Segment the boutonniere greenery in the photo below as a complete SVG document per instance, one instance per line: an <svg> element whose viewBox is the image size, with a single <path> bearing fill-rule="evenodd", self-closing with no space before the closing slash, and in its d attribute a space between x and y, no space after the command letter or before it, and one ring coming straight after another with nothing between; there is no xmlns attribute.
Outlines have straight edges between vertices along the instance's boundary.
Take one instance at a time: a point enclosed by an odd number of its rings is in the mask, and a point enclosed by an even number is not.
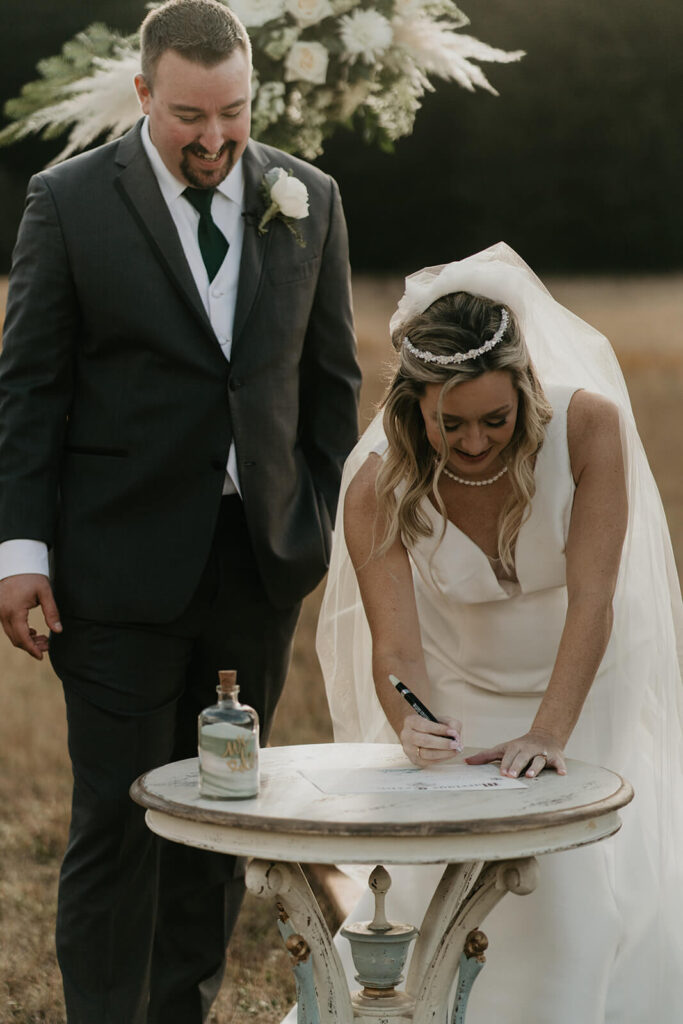
<svg viewBox="0 0 683 1024"><path fill-rule="evenodd" d="M282 167L276 167L268 171L264 176L261 187L261 191L267 207L258 224L259 235L267 234L269 222L276 218L281 220L302 248L306 244L293 222L307 217L309 213L308 191L304 183Z"/></svg>

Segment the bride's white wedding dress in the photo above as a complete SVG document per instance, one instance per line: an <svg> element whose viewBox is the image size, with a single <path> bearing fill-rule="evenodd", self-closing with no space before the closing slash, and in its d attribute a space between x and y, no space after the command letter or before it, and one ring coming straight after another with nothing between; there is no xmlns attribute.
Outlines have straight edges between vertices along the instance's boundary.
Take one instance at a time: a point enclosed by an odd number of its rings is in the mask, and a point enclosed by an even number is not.
<svg viewBox="0 0 683 1024"><path fill-rule="evenodd" d="M514 579L505 579L482 550L450 522L441 540L441 517L427 500L424 507L434 522L434 534L409 550L430 689L428 701L435 714L460 717L466 746L490 746L528 731L552 670L566 611L565 546L574 492L567 443L567 409L574 391L583 386L606 394L621 407L629 505L629 524L615 597L613 635L566 751L568 756L611 767L633 783L636 797L622 813L622 832L594 846L541 857L539 887L528 897L508 895L482 924L490 942L485 970L474 988L467 1013L468 1024L675 1024L683 1023L683 691L680 672L681 600L669 538L659 498L636 432L620 372L605 339L556 304L522 261L506 247L500 246L454 265L455 286L507 302L516 311L554 413L535 467L536 493L516 543ZM396 741L373 691L370 638L338 520L331 570L319 625L318 644L337 740ZM394 882L386 900L389 918L419 924L435 878L435 868L390 869ZM383 452L381 425L376 420L348 461L345 486L371 451ZM372 902L365 897L350 919L370 919ZM352 979L347 940L337 939L338 947ZM571 336L571 352L560 346Z"/></svg>

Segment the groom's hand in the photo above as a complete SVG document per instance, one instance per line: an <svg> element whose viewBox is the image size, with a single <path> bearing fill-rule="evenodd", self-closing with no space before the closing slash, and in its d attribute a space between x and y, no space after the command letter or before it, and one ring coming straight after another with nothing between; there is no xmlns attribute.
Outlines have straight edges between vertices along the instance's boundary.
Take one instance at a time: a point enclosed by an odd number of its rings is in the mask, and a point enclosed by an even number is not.
<svg viewBox="0 0 683 1024"><path fill-rule="evenodd" d="M5 632L14 646L19 647L38 660L43 659L43 654L48 648L48 637L29 627L28 620L29 611L40 605L48 630L55 632L62 632L59 614L48 577L41 574L26 573L7 577L0 581L0 621Z"/></svg>

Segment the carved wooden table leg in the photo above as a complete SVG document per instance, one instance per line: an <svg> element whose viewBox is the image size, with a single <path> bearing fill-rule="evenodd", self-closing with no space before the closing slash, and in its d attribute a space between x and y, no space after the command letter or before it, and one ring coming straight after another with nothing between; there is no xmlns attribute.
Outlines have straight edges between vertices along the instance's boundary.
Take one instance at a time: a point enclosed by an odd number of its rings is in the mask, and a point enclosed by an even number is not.
<svg viewBox="0 0 683 1024"><path fill-rule="evenodd" d="M331 936L316 900L299 866L293 863L252 860L248 865L245 878L247 889L259 898L271 898L282 907L292 931L301 937L308 946L317 996L317 1005L306 994L306 1017L298 1017L298 1024L350 1024L354 1020L347 980ZM306 974L304 970L301 980L295 975L298 985L305 982Z"/></svg>
<svg viewBox="0 0 683 1024"><path fill-rule="evenodd" d="M538 865L534 856L517 860L495 862L484 865L478 863L449 866L445 871L425 916L425 927L416 946L414 957L418 958L415 974L412 968L407 981L415 985L413 991L416 1001L413 1024L429 1024L442 1020L467 936L473 929L477 929L487 915L507 892L523 895L534 891L538 880ZM439 936L433 926L437 921L440 927L450 910L454 912ZM446 894L448 906L441 908L436 903ZM421 949L423 935L425 948Z"/></svg>
<svg viewBox="0 0 683 1024"><path fill-rule="evenodd" d="M445 869L424 917L410 963L406 984L406 990L414 994L418 991L428 968L442 942L443 936L466 897L476 883L485 865L483 861L472 861L459 864L449 864Z"/></svg>

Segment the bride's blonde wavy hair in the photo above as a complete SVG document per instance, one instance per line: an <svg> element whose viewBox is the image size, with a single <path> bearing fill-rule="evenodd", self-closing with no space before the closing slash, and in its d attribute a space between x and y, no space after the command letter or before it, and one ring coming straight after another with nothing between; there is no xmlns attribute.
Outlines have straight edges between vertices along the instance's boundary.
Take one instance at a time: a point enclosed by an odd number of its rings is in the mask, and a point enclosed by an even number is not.
<svg viewBox="0 0 683 1024"><path fill-rule="evenodd" d="M443 398L453 387L491 371L508 371L518 394L518 409L514 434L502 454L511 484L511 493L500 514L498 526L498 553L505 570L513 571L515 544L535 492L534 461L545 437L545 429L553 412L543 392L513 312L490 299L460 291L440 297L422 313L409 318L393 335L392 342L400 356L400 364L383 400L383 423L389 447L376 481L379 521L386 525L376 555L382 555L400 535L408 546L433 533L432 525L419 505L431 493L443 517L442 539L448 516L437 485L448 457L448 441L442 417ZM501 341L490 351L461 363L446 365L422 361L402 344L406 336L416 349L447 357L477 348L493 337L500 325L502 309L508 310L509 324ZM428 440L419 404L428 384L443 385L436 412L442 440L442 451L437 458Z"/></svg>

